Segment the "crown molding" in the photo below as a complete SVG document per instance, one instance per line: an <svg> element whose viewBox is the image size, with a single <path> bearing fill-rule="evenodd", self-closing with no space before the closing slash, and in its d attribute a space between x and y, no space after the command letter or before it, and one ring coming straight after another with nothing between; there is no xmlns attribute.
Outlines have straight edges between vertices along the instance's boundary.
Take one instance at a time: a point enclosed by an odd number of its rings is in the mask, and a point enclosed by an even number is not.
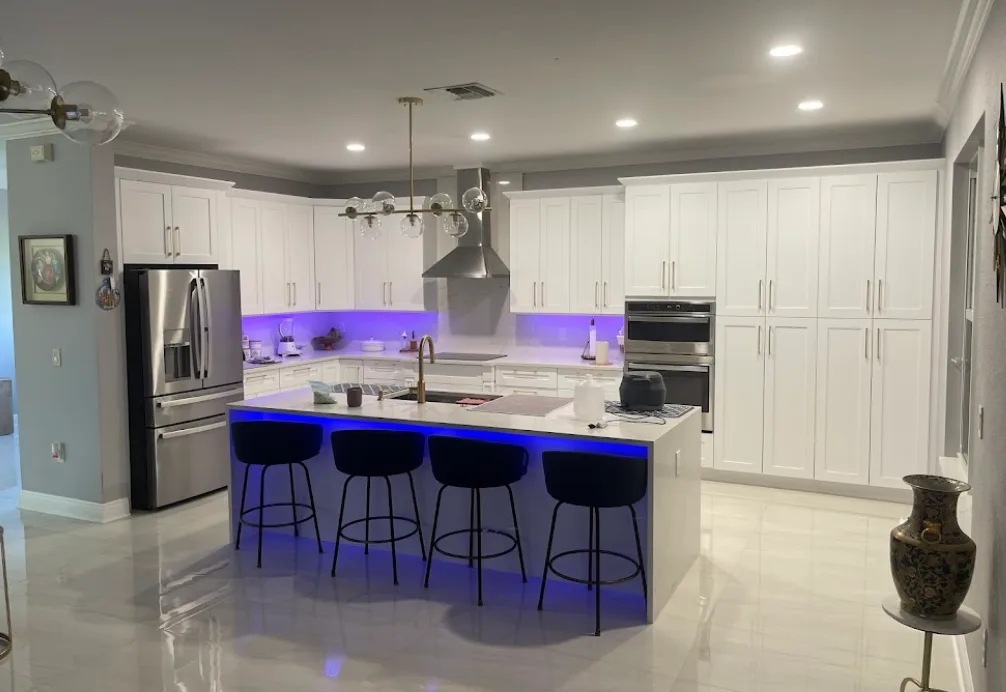
<svg viewBox="0 0 1006 692"><path fill-rule="evenodd" d="M0 141L5 141L57 134L61 133L47 116L23 120L16 120L0 124Z"/></svg>
<svg viewBox="0 0 1006 692"><path fill-rule="evenodd" d="M945 126L949 120L956 106L956 102L973 60L979 41L995 0L963 0L950 50L947 59L937 97L937 118L940 125Z"/></svg>
<svg viewBox="0 0 1006 692"><path fill-rule="evenodd" d="M203 168L283 179L322 185L331 184L331 174L296 167L257 161L224 155L188 151L130 141L115 140L115 153L119 155Z"/></svg>

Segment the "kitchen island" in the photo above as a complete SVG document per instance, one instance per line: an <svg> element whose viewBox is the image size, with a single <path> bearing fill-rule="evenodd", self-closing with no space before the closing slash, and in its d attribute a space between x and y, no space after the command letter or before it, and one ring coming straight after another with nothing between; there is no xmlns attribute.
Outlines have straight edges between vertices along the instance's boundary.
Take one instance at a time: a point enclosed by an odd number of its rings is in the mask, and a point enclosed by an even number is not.
<svg viewBox="0 0 1006 692"><path fill-rule="evenodd" d="M344 394L336 395L336 404L315 404L308 388L230 404L229 422L264 420L310 422L323 426L325 439L320 455L308 461L323 540L327 542L326 553L330 556L338 522L339 501L345 477L335 469L329 438L331 431L342 429L416 430L425 434L453 435L520 445L529 451L530 462L527 477L513 485L525 561L532 582L541 575L554 502L545 491L541 452L553 450L582 451L648 459L648 491L638 510L650 597L647 603L647 620L653 622L700 553L700 453L701 416L696 409L663 424L611 421L605 428L593 429L573 417L571 403L545 416L487 413L459 405L364 397L363 407L348 408ZM553 552L587 548L589 510L569 507L560 512ZM636 555L631 520L628 510L602 510L602 549ZM425 536L429 539L438 486L426 462L414 475ZM438 533L468 526L469 510L466 491L446 491ZM510 530L512 523L506 492L483 492L483 528ZM289 502L289 481L283 473L267 477L265 502ZM516 554L485 562L484 568L520 573ZM364 493L358 492L347 498L346 518L364 517ZM244 476L244 465L231 459L231 489L239 489ZM388 513L384 493L372 493L372 516ZM397 543L398 556L420 553L415 538ZM642 595L638 579L609 588ZM236 530L238 497L231 493L231 534ZM249 497L258 497L258 472L249 479ZM379 548L372 545L368 560L388 559ZM410 516L405 500L396 503L396 514ZM397 492L408 492L406 479L393 479ZM314 540L310 523L302 525L302 539ZM298 495L307 497L302 478L298 477ZM611 572L624 573L625 566L612 563ZM292 534L291 527L266 530ZM383 529L376 521L371 535ZM435 561L451 560L437 553Z"/></svg>

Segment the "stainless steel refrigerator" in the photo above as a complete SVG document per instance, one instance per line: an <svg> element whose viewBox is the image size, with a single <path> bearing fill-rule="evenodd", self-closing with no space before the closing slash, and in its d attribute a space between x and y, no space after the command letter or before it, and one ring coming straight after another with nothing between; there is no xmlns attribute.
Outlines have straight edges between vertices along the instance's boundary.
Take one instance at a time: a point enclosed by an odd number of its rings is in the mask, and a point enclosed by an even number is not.
<svg viewBox="0 0 1006 692"><path fill-rule="evenodd" d="M127 366L132 508L155 509L226 487L229 481L230 450L227 426L227 404L243 399L243 371L239 272L201 268L147 268L126 266L123 281L127 342Z"/></svg>

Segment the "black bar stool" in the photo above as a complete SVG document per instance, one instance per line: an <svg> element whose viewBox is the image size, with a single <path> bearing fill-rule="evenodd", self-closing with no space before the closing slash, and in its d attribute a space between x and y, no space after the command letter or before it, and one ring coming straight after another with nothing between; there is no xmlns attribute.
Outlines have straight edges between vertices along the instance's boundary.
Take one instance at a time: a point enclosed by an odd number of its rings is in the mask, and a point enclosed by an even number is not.
<svg viewBox="0 0 1006 692"><path fill-rule="evenodd" d="M422 465L425 449L425 437L419 432L372 430L343 430L332 433L331 440L336 468L348 476L343 487L339 516L339 521L331 574L335 577L340 539L364 544L364 553L369 554L369 544L391 543L394 584L398 586L397 561L395 542L411 537L417 533L424 561L426 556L414 483L411 472ZM343 523L347 492L350 482L357 477L366 478L367 493L365 518ZM394 515L390 477L402 474L408 475L415 515L414 519ZM383 477L387 485L389 514L377 517L370 517L370 500L371 478ZM383 519L388 520L391 538L370 540L370 522ZM396 537L394 524L397 519L412 524L416 527L406 534ZM365 536L362 540L345 534L345 529L361 523L365 525Z"/></svg>
<svg viewBox="0 0 1006 692"><path fill-rule="evenodd" d="M321 426L313 424L267 421L231 423L231 434L235 458L246 465L241 496L241 501L235 548L240 549L241 532L243 524L258 527L258 544L257 567L262 568L262 528L294 526L295 536L299 536L299 525L312 519L314 523L319 553L323 552L309 471L303 462L318 455L321 449L323 434ZM287 466L289 471L290 489L290 502L274 502L266 504L264 500L266 471L273 466ZM259 505L246 509L245 504L250 466L261 466ZM310 505L296 502L293 468L296 464L302 468L306 477ZM293 514L293 522L264 523L264 510L269 507L290 507ZM247 520L245 515L258 511L258 522ZM310 510L309 515L298 518L297 507Z"/></svg>
<svg viewBox="0 0 1006 692"><path fill-rule="evenodd" d="M647 459L588 453L554 451L542 453L543 467L547 492L557 501L552 518L542 579L538 610L542 610L547 576L549 570L562 579L595 587L595 636L600 636L600 586L621 583L641 575L644 599L648 596L643 556L636 515L633 505L644 498L647 488ZM624 554L600 549L600 508L629 507L632 517L638 561ZM589 549L567 551L551 556L558 510L564 504L588 508L590 512ZM617 557L631 563L635 568L631 574L616 579L600 580L600 554ZM565 556L584 553L588 554L588 579L584 580L560 572L554 565L555 561Z"/></svg>
<svg viewBox="0 0 1006 692"><path fill-rule="evenodd" d="M456 437L434 435L429 437L430 460L434 477L442 486L438 493L424 586L428 588L434 552L461 559L468 559L470 567L477 560L478 578L478 605L483 606L482 587L482 560L503 556L517 549L523 581L527 582L514 499L510 485L518 481L526 475L528 466L528 452L523 448L515 445L486 442ZM470 517L469 528L446 533L438 537L436 532L443 493L449 487L470 489ZM514 531L514 535L501 531L482 528L481 489L505 487L509 495ZM485 556L482 551L482 535L484 531L509 538L514 544L508 548ZM445 538L464 533L469 535L469 550L467 556L446 551L437 544ZM473 539L477 540L477 551L473 553Z"/></svg>

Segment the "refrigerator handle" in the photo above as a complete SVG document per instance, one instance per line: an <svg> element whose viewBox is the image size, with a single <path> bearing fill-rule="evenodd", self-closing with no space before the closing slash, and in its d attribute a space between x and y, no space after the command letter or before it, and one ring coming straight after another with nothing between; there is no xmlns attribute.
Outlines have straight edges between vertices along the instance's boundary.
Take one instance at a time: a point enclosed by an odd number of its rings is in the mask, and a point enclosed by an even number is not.
<svg viewBox="0 0 1006 692"><path fill-rule="evenodd" d="M203 366L203 377L208 378L210 375L210 355L212 351L211 341L213 337L212 320L211 298L208 286L204 278L200 278L200 282L204 301L204 308L200 311L203 331L205 338L205 345L202 350Z"/></svg>
<svg viewBox="0 0 1006 692"><path fill-rule="evenodd" d="M198 276L190 282L189 304L190 316L190 330L191 336L189 340L191 346L193 378L198 380L202 378L202 337L201 316L202 302L201 304Z"/></svg>

